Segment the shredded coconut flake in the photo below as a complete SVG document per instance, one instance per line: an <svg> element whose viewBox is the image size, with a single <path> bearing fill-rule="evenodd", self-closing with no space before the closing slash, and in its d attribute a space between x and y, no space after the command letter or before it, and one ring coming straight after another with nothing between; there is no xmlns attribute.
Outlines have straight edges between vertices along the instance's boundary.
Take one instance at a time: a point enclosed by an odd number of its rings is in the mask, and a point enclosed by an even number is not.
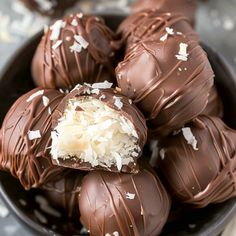
<svg viewBox="0 0 236 236"><path fill-rule="evenodd" d="M104 82L91 84L93 85L91 87L94 89L108 89L112 87L113 83L109 83L108 81L104 81Z"/></svg>
<svg viewBox="0 0 236 236"><path fill-rule="evenodd" d="M43 103L43 104L46 108L48 106L49 102L50 101L48 97L44 96L42 97Z"/></svg>
<svg viewBox="0 0 236 236"><path fill-rule="evenodd" d="M114 101L115 100L114 104L119 110L123 107L123 103L121 102L121 98L119 97L113 96Z"/></svg>
<svg viewBox="0 0 236 236"><path fill-rule="evenodd" d="M37 131L30 131L28 132L28 136L29 140L34 140L42 137L41 136L41 135L39 130L35 130Z"/></svg>
<svg viewBox="0 0 236 236"><path fill-rule="evenodd" d="M82 46L78 43L75 41L74 40L74 44L71 46L70 47L71 52L73 52L80 53L82 50Z"/></svg>
<svg viewBox="0 0 236 236"><path fill-rule="evenodd" d="M62 40L58 40L52 47L53 50L55 50L62 44Z"/></svg>
<svg viewBox="0 0 236 236"><path fill-rule="evenodd" d="M91 92L92 94L96 94L99 95L100 91L99 89L92 89Z"/></svg>
<svg viewBox="0 0 236 236"><path fill-rule="evenodd" d="M80 35L75 35L74 38L81 46L82 48L86 49L89 45L89 43Z"/></svg>
<svg viewBox="0 0 236 236"><path fill-rule="evenodd" d="M192 145L192 146L194 150L198 150L197 145L197 141L190 128L188 127L184 128L182 128L182 132L184 137L186 140L188 144Z"/></svg>
<svg viewBox="0 0 236 236"><path fill-rule="evenodd" d="M71 23L71 25L76 27L77 25L78 27L78 23L76 19L73 19Z"/></svg>
<svg viewBox="0 0 236 236"><path fill-rule="evenodd" d="M58 20L49 28L52 30L50 38L50 40L58 40L58 39L60 35L61 29L65 27L66 23L62 20Z"/></svg>
<svg viewBox="0 0 236 236"><path fill-rule="evenodd" d="M170 35L174 35L174 31L173 28L166 27L166 32Z"/></svg>
<svg viewBox="0 0 236 236"><path fill-rule="evenodd" d="M113 231L113 235L115 236L119 236L119 234L116 230L114 233Z"/></svg>
<svg viewBox="0 0 236 236"><path fill-rule="evenodd" d="M126 194L126 198L132 200L135 198L135 194L134 194L127 192Z"/></svg>
<svg viewBox="0 0 236 236"><path fill-rule="evenodd" d="M176 56L178 60L187 61L189 53L188 55L187 51L188 45L184 43L180 43L179 48L179 54L177 55Z"/></svg>
<svg viewBox="0 0 236 236"><path fill-rule="evenodd" d="M83 13L78 13L77 16L79 18L83 18Z"/></svg>
<svg viewBox="0 0 236 236"><path fill-rule="evenodd" d="M99 100L105 99L107 97L105 95L101 95L99 98Z"/></svg>
<svg viewBox="0 0 236 236"><path fill-rule="evenodd" d="M51 109L52 108L48 107L48 113L51 115L52 114Z"/></svg>
<svg viewBox="0 0 236 236"><path fill-rule="evenodd" d="M164 41L168 38L168 34L163 35L160 39L160 41Z"/></svg>
<svg viewBox="0 0 236 236"><path fill-rule="evenodd" d="M36 97L44 94L44 90L40 90L30 96L26 101L29 102L31 101Z"/></svg>

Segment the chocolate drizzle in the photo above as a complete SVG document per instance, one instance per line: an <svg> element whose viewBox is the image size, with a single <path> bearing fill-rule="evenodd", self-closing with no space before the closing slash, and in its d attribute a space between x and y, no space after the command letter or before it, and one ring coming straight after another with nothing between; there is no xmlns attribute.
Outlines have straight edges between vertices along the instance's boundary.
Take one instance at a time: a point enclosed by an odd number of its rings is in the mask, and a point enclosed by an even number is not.
<svg viewBox="0 0 236 236"><path fill-rule="evenodd" d="M171 135L161 142L161 147L164 152L164 156L158 160L158 166L162 173L165 181L168 185L174 197L178 198L182 202L190 204L195 207L201 208L213 203L217 203L225 201L230 198L236 196L236 180L235 176L236 162L236 157L235 153L236 147L236 132L228 127L218 118L214 117L200 116L185 127L190 127L193 134L197 141L197 150L194 150L192 146L186 140L181 132L175 136Z"/></svg>
<svg viewBox="0 0 236 236"><path fill-rule="evenodd" d="M115 35L105 24L102 18L91 16L81 14L72 15L66 18L62 21L57 22L54 24L61 24L59 35L57 39L51 40L53 31L51 27L43 37L36 51L32 65L32 73L36 85L46 88L60 88L69 89L73 88L76 84L85 82L89 83L93 83L105 80L113 80L114 76L114 69L112 64L115 56L115 52L119 47L119 43L116 43ZM82 37L88 45L81 47L76 40L76 36ZM75 42L78 47L77 50L71 48ZM58 44L56 48L52 47Z"/></svg>
<svg viewBox="0 0 236 236"><path fill-rule="evenodd" d="M161 231L167 219L170 208L170 200L164 188L156 175L151 170L143 168L138 174L120 174L97 171L90 172L84 179L82 183L82 189L79 198L79 203L81 215L81 221L90 232L90 235L102 236L107 235L114 235L115 231L119 235L132 235L136 236L141 235L145 236L150 235L158 235Z"/></svg>
<svg viewBox="0 0 236 236"><path fill-rule="evenodd" d="M213 85L213 80L214 74L205 52L196 42L189 40L181 35L177 35L175 31L175 35L170 35L164 42L142 41L131 48L125 57L123 62L120 62L116 69L117 81L122 93L134 100L134 102L143 113L148 121L148 127L154 136L166 135L172 131L181 127L202 112L208 103L209 92ZM186 58L182 59L177 58L181 44L187 46L187 54Z"/></svg>
<svg viewBox="0 0 236 236"><path fill-rule="evenodd" d="M195 22L196 8L197 10L196 1L194 0L175 0L173 3L173 0L136 0L131 6L132 13L133 12L139 12L144 10L145 9L156 9L162 12L179 13L180 13L187 17L190 21L193 26L194 26Z"/></svg>
<svg viewBox="0 0 236 236"><path fill-rule="evenodd" d="M49 148L51 144L51 126L52 122L50 110L53 112L63 97L61 93L55 90L43 90L37 88L20 97L11 108L5 118L1 130L1 146L0 169L11 172L11 174L19 179L23 187L27 190L34 187L35 188L45 183L60 173L63 169L52 165L51 158L49 152ZM34 137L30 138L30 132L40 133L40 137ZM43 96L48 97L48 103L47 105L43 103Z"/></svg>
<svg viewBox="0 0 236 236"><path fill-rule="evenodd" d="M199 41L198 35L193 29L188 19L181 14L171 13L163 13L159 11L149 9L144 11L138 12L126 18L121 24L118 29L118 33L121 35L124 42L128 51L131 46L136 44L142 40L155 41L159 42L162 37L166 35L169 36L168 31L171 35L172 28L174 33L183 34L183 36L195 41Z"/></svg>
<svg viewBox="0 0 236 236"><path fill-rule="evenodd" d="M80 171L68 170L62 174L46 184L41 187L41 188L44 192L44 193L48 200L53 206L58 207L64 210L68 215L68 217L77 217L77 219L80 214L79 213L78 198L81 188L81 183L83 178L83 174Z"/></svg>

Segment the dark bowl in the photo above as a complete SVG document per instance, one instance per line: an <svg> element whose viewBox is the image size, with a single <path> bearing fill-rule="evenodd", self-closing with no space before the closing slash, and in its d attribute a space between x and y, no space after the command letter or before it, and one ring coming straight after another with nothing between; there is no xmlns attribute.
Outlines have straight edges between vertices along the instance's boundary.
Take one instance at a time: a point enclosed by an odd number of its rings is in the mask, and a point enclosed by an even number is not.
<svg viewBox="0 0 236 236"><path fill-rule="evenodd" d="M38 204L35 200L35 195L42 195L41 191L36 189L29 191L25 191L21 186L17 180L7 173L0 172L0 192L3 199L13 214L27 227L36 235L81 235L80 230L79 219L72 220L67 218L63 211L62 216L58 218L54 216L42 212ZM210 206L203 209L194 210L176 209L172 215L172 219L167 223L163 231L162 235L176 235L182 236L195 235L214 236L220 233L236 212L236 200L232 199L224 203ZM41 34L38 34L27 42L14 56L8 64L0 77L0 122L2 122L4 116L11 105L17 98L34 87L31 76L30 67L33 54L40 39ZM225 120L232 128L236 128L236 78L225 59L220 55L209 47L203 44L203 46L207 52L211 63L216 75L215 82L219 92L223 100L225 111ZM124 17L123 15L104 15L107 24L114 30ZM36 217L35 210L39 212L45 216L47 220L43 223ZM26 205L21 202L27 203Z"/></svg>

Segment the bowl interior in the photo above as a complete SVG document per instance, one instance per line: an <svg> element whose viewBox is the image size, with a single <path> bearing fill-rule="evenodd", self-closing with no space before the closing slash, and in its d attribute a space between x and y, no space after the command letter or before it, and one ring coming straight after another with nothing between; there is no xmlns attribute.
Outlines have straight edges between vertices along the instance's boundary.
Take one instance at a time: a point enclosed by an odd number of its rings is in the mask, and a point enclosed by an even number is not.
<svg viewBox="0 0 236 236"><path fill-rule="evenodd" d="M46 213L41 210L39 204L35 201L35 197L43 194L38 190L25 191L21 186L17 180L7 173L0 172L0 192L3 198L13 213L30 229L35 233L46 235L81 235L80 230L82 226L78 223L79 219L72 220L67 218L65 213L61 212L62 216L58 218L52 215ZM187 235L216 235L220 233L236 211L236 202L234 198L222 204L214 205L202 209L194 210L188 210L178 207L174 208L169 221L164 228L162 235ZM26 43L15 55L9 63L0 77L0 122L2 122L7 111L13 102L20 96L34 87L31 76L30 67L33 55L41 36L41 32ZM236 116L236 77L232 72L228 64L224 59L208 46L203 45L208 54L212 66L216 75L215 82L219 92L223 100L225 111L225 120L232 128L236 128L236 119L232 119ZM124 17L123 15L103 15L107 23L112 29L116 29ZM42 215L41 220L38 213Z"/></svg>

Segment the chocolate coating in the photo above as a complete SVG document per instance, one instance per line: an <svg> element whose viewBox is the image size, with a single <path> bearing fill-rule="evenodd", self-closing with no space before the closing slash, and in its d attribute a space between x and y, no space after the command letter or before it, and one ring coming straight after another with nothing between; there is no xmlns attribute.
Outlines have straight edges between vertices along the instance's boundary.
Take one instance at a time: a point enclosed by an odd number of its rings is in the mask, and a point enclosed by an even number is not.
<svg viewBox="0 0 236 236"><path fill-rule="evenodd" d="M76 98L80 97L81 98L91 97L95 99L100 100L106 104L109 107L117 111L122 115L126 117L133 124L139 138L138 140L138 144L140 148L138 156L131 162L127 165L122 166L121 172L130 172L132 173L137 172L138 168L137 162L137 158L142 155L142 149L146 143L147 137L147 128L145 118L135 105L130 103L130 100L124 96L114 89L110 88L111 89L100 89L99 94L95 94L87 91L92 91L91 87L86 86L81 86L73 90L65 96L53 114L53 129L57 126L60 119L63 115L65 109L70 99ZM53 160L53 163L60 166L88 171L96 169L101 170L105 170L117 172L119 171L116 165L112 165L111 167L107 167L103 165L101 166L92 167L89 162L82 162L81 159L77 159L72 157L68 159L64 159L59 157L57 160ZM120 98L123 104L120 110L114 103L114 95Z"/></svg>
<svg viewBox="0 0 236 236"><path fill-rule="evenodd" d="M200 116L185 127L190 127L193 134L197 141L197 150L194 150L192 146L186 140L181 132L175 136L171 135L161 142L161 147L164 151L164 156L158 160L158 166L163 175L165 181L174 197L183 202L190 204L195 207L201 208L213 203L219 203L227 200L232 197L236 196L236 181L235 177L236 159L235 151L236 149L236 132L225 125L221 119L215 117Z"/></svg>
<svg viewBox="0 0 236 236"><path fill-rule="evenodd" d="M151 235L158 235L166 222L170 208L170 199L159 179L150 169L143 169L137 174L122 174L97 171L90 172L83 180L81 192L79 198L79 204L82 224L90 231L90 235L102 236L107 235L132 235L136 236L140 235L144 236Z"/></svg>
<svg viewBox="0 0 236 236"><path fill-rule="evenodd" d="M54 40L50 40L53 31L51 27L43 37L35 53L32 64L32 74L36 85L46 88L59 88L70 89L79 83L81 84L84 82L93 83L105 80L112 81L114 82L114 69L112 64L114 60L115 51L119 47L115 40L115 35L104 23L103 19L95 16L83 15L81 13L64 18L64 19L61 23L57 21L58 26L52 26L58 28L59 28L59 36ZM77 36L82 37L88 44L84 48L70 49L74 44L80 47L80 43L75 40ZM53 45L57 44L60 43L57 47L53 49ZM64 28L62 24L66 24ZM79 52L74 50L82 50Z"/></svg>
<svg viewBox="0 0 236 236"><path fill-rule="evenodd" d="M163 12L180 13L181 13L185 16L190 20L192 25L196 24L195 23L196 9L197 9L196 2L195 0L175 0L173 3L173 0L137 0L131 5L131 9L133 12L137 12L141 11L145 9L156 9Z"/></svg>
<svg viewBox="0 0 236 236"><path fill-rule="evenodd" d="M206 107L202 113L204 115L211 116L215 116L221 118L223 118L224 114L224 110L223 103L220 97L219 96L218 92L215 86L214 85L210 91L208 99L208 103Z"/></svg>
<svg viewBox="0 0 236 236"><path fill-rule="evenodd" d="M207 105L209 92L213 85L213 80L214 74L205 52L196 42L189 40L181 35L169 35L165 41L154 42L152 41L142 41L129 50L124 59L116 68L117 81L122 93L132 99L145 116L148 122L148 127L154 136L166 135L172 131L178 129L201 113ZM187 46L187 54L186 61L177 58L181 44Z"/></svg>
<svg viewBox="0 0 236 236"><path fill-rule="evenodd" d="M59 176L55 177L56 178L41 187L48 201L54 206L63 209L68 215L68 217L78 217L79 215L78 196L80 192L83 177L83 173L79 171L68 170L63 173Z"/></svg>
<svg viewBox="0 0 236 236"><path fill-rule="evenodd" d="M194 41L199 41L198 35L193 29L189 21L186 17L181 14L177 13L170 13L162 12L155 10L148 9L143 11L131 15L124 20L118 28L118 32L121 36L123 40L126 44L126 48L128 51L130 47L136 44L142 40L157 41L159 42L161 38L167 33L167 29L173 29L175 33L180 32L185 36Z"/></svg>
<svg viewBox="0 0 236 236"><path fill-rule="evenodd" d="M27 190L31 188L35 188L49 181L57 175L60 174L63 169L53 165L51 159L49 152L49 148L51 143L51 130L52 120L49 108L53 112L63 97L61 93L55 90L48 90L50 89L43 90L37 88L20 97L13 105L8 112L3 122L1 130L1 142L0 169L11 172L10 173L19 179L23 187ZM39 131L41 137L30 139L30 131ZM30 97L40 91L43 91L43 95L36 96L29 101ZM49 100L47 106L44 105L42 96L46 96Z"/></svg>
<svg viewBox="0 0 236 236"><path fill-rule="evenodd" d="M60 16L63 14L66 9L71 7L78 1L76 0L34 0L20 0L26 7L33 11L35 11L43 15L47 16L51 16L55 17Z"/></svg>

